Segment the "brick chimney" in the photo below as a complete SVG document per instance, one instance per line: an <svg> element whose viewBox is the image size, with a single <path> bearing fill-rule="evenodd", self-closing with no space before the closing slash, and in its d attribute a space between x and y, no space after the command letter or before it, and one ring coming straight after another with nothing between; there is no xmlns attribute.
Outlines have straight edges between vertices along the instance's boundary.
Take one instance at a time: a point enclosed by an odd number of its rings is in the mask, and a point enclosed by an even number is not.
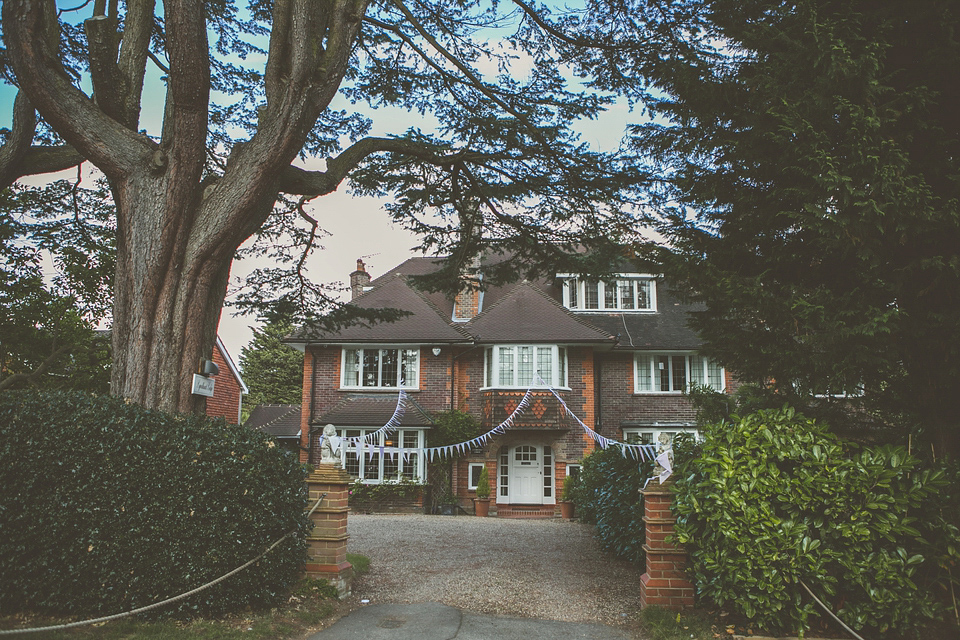
<svg viewBox="0 0 960 640"><path fill-rule="evenodd" d="M356 270L350 274L351 300L355 299L364 292L364 288L369 284L371 280L370 275L366 272L364 263L361 259L357 259L357 266Z"/></svg>
<svg viewBox="0 0 960 640"><path fill-rule="evenodd" d="M455 299L453 321L466 322L480 313L480 300L481 296L480 285L481 276L480 271L480 255L474 257L467 272L461 275L461 288Z"/></svg>

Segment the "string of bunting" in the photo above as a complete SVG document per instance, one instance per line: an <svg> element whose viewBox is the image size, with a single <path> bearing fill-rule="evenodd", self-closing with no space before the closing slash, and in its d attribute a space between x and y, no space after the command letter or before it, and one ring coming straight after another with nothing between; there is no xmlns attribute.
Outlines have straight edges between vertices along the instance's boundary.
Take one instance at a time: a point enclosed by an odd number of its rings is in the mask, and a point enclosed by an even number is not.
<svg viewBox="0 0 960 640"><path fill-rule="evenodd" d="M564 409L567 414L574 419L589 436L603 449L613 446L621 447L621 452L625 458L628 454L635 460L655 460L658 454L656 444L635 444L622 442L602 436L587 425L572 411L554 388L546 384L538 375L538 381L548 387L550 391Z"/></svg>
<svg viewBox="0 0 960 640"><path fill-rule="evenodd" d="M391 418L381 427L375 431L362 436L353 436L340 438L342 443L353 443L362 446L367 440L374 441L379 440L380 435L386 435L396 430L399 426L405 413L407 394L401 389L399 391L397 404ZM322 433L316 445L321 446L325 437Z"/></svg>

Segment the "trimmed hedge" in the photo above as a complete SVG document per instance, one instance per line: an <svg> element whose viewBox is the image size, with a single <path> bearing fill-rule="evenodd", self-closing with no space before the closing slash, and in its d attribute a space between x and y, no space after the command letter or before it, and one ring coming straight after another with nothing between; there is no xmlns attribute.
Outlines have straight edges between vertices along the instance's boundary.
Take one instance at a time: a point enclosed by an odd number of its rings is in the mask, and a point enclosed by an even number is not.
<svg viewBox="0 0 960 640"><path fill-rule="evenodd" d="M258 563L208 590L158 610L158 614L220 614L249 607L272 606L284 600L288 588L301 577L305 559L305 470L266 435L205 417L176 415L147 410L117 398L65 392L8 392L0 395L0 606L6 611L29 610L54 614L89 615L117 613L150 604L198 587L249 561L287 532L296 532Z"/></svg>
<svg viewBox="0 0 960 640"><path fill-rule="evenodd" d="M596 532L601 548L627 560L640 564L645 561L643 546L645 539L645 529L643 521L643 501L639 491L652 472L652 463L638 461L628 456L624 457L620 447L610 447L606 449L598 449L583 459L579 481L573 488L573 500L581 522L596 525Z"/></svg>
<svg viewBox="0 0 960 640"><path fill-rule="evenodd" d="M949 566L957 564L960 535L950 519L956 514L957 489L943 469L925 469L901 447L886 446L853 451L823 426L786 408L760 411L702 428L702 451L698 457L677 463L674 511L678 514L677 539L691 551L691 575L701 598L736 609L768 631L794 633L810 629L809 617L821 614L799 583L803 582L851 627L872 636L918 637L928 625L938 624L949 589Z"/></svg>

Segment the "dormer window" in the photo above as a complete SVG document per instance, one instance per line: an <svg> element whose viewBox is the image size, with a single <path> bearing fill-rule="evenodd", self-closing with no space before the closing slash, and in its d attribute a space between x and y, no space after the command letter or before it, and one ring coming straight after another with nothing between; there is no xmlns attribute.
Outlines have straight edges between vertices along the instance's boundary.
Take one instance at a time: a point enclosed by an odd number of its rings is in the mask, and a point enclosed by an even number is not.
<svg viewBox="0 0 960 640"><path fill-rule="evenodd" d="M656 281L652 277L620 275L616 278L604 281L589 280L572 277L563 278L563 288L564 306L575 311L651 312L656 311Z"/></svg>

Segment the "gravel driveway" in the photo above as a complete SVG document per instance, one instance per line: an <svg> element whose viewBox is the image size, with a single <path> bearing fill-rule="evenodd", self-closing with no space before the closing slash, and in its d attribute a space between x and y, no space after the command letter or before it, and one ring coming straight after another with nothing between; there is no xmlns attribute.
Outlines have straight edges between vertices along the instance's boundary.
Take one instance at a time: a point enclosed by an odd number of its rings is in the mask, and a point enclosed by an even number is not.
<svg viewBox="0 0 960 640"><path fill-rule="evenodd" d="M601 553L593 536L593 527L569 521L411 515L372 515L350 514L348 522L348 551L371 557L371 571L353 584L354 597L369 599L373 604L436 602L475 612L576 622L597 622L620 625L632 623L640 609L639 596L641 568Z"/></svg>

